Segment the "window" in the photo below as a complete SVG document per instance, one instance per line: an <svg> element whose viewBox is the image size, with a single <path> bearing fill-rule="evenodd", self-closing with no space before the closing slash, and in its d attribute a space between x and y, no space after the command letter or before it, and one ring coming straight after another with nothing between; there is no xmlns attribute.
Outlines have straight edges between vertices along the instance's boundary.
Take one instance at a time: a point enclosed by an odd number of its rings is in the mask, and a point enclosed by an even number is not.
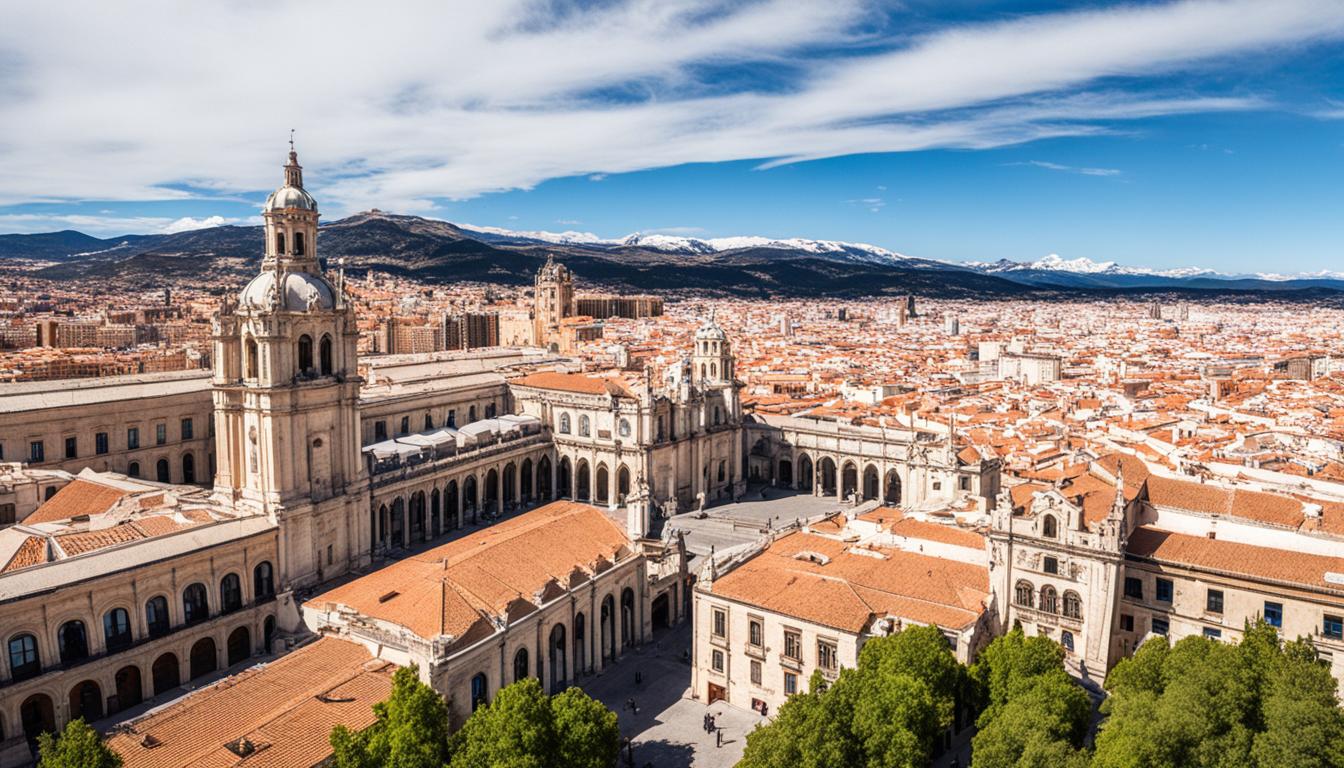
<svg viewBox="0 0 1344 768"><path fill-rule="evenodd" d="M193 583L184 589L183 594L184 623L188 625L198 623L207 619L209 614L207 593L204 585L200 583Z"/></svg>
<svg viewBox="0 0 1344 768"><path fill-rule="evenodd" d="M194 429L193 420L190 418L182 418L180 424L180 432L182 440L188 440L193 439L194 433Z"/></svg>
<svg viewBox="0 0 1344 768"><path fill-rule="evenodd" d="M16 682L33 678L39 675L41 671L41 667L36 638L31 634L22 634L10 639L8 643L9 663L11 680Z"/></svg>
<svg viewBox="0 0 1344 768"><path fill-rule="evenodd" d="M1151 621L1151 631L1152 633L1165 636L1169 631L1169 623L1167 619L1154 616Z"/></svg>
<svg viewBox="0 0 1344 768"><path fill-rule="evenodd" d="M959 479L959 489L965 491L970 490L970 477L962 475Z"/></svg>
<svg viewBox="0 0 1344 768"><path fill-rule="evenodd" d="M1171 580L1163 578L1156 578L1156 599L1158 602L1171 603L1173 599L1173 584Z"/></svg>
<svg viewBox="0 0 1344 768"><path fill-rule="evenodd" d="M1224 607L1224 596L1222 591L1211 589L1207 591L1206 602L1206 613L1222 614Z"/></svg>
<svg viewBox="0 0 1344 768"><path fill-rule="evenodd" d="M170 483L170 468L167 459L159 459L156 464L156 478L158 482L165 483Z"/></svg>
<svg viewBox="0 0 1344 768"><path fill-rule="evenodd" d="M226 613L240 609L243 603L241 582L237 574L229 573L221 581L220 591L221 597L221 612Z"/></svg>
<svg viewBox="0 0 1344 768"><path fill-rule="evenodd" d="M477 420L476 415L477 413L475 405L470 405L468 413L468 422L473 423Z"/></svg>
<svg viewBox="0 0 1344 768"><path fill-rule="evenodd" d="M1264 605L1264 618L1266 622L1272 626L1282 628L1283 608L1281 603L1266 601Z"/></svg>
<svg viewBox="0 0 1344 768"><path fill-rule="evenodd" d="M313 370L313 345L312 338L306 334L302 334L298 341L298 372L301 374L310 374Z"/></svg>
<svg viewBox="0 0 1344 768"><path fill-rule="evenodd" d="M1216 628L1206 627L1203 630L1203 637L1210 639L1217 640L1221 639L1221 630Z"/></svg>
<svg viewBox="0 0 1344 768"><path fill-rule="evenodd" d="M273 570L269 562L263 561L254 568L254 601L260 601L274 596Z"/></svg>
<svg viewBox="0 0 1344 768"><path fill-rule="evenodd" d="M801 661L802 655L801 636L799 632L786 631L784 634L784 650L783 654L786 658Z"/></svg>
<svg viewBox="0 0 1344 768"><path fill-rule="evenodd" d="M73 437L66 437L64 441L64 455L66 459L73 459L78 457L77 442L77 438L72 436Z"/></svg>
<svg viewBox="0 0 1344 768"><path fill-rule="evenodd" d="M431 414L426 413L423 421L424 426L423 427L425 431L429 431L433 429L433 423Z"/></svg>
<svg viewBox="0 0 1344 768"><path fill-rule="evenodd" d="M760 686L762 683L762 666L760 662L756 660L752 660L750 663L750 677L752 685Z"/></svg>
<svg viewBox="0 0 1344 768"><path fill-rule="evenodd" d="M1015 588L1015 601L1017 605L1028 607L1034 607L1034 590L1031 584L1024 582L1018 582Z"/></svg>
<svg viewBox="0 0 1344 768"><path fill-rule="evenodd" d="M399 434L403 435L409 433L409 416L404 416L401 418L400 425Z"/></svg>
<svg viewBox="0 0 1344 768"><path fill-rule="evenodd" d="M83 622L79 620L73 620L65 623L58 629L58 644L61 662L63 664L71 664L87 658L89 654L86 628Z"/></svg>
<svg viewBox="0 0 1344 768"><path fill-rule="evenodd" d="M160 423L155 425L155 437L156 445L165 445L167 441L166 423Z"/></svg>
<svg viewBox="0 0 1344 768"><path fill-rule="evenodd" d="M1058 612L1058 596L1056 591L1053 586L1047 585L1042 587L1040 597L1040 610L1053 614Z"/></svg>
<svg viewBox="0 0 1344 768"><path fill-rule="evenodd" d="M586 415L581 415L579 421L579 435L585 437L589 436L591 432L590 421L589 417Z"/></svg>
<svg viewBox="0 0 1344 768"><path fill-rule="evenodd" d="M1063 615L1068 618L1077 619L1081 619L1081 599L1077 594L1071 591L1066 591L1063 597Z"/></svg>
<svg viewBox="0 0 1344 768"><path fill-rule="evenodd" d="M797 692L797 674L790 672L784 672L784 690L787 695L791 695Z"/></svg>
<svg viewBox="0 0 1344 768"><path fill-rule="evenodd" d="M450 410L447 417L446 426L450 428L456 428L456 414L455 410Z"/></svg>
<svg viewBox="0 0 1344 768"><path fill-rule="evenodd" d="M130 462L128 465L127 474L129 477L136 478L140 477L140 466L138 462Z"/></svg>
<svg viewBox="0 0 1344 768"><path fill-rule="evenodd" d="M182 482L188 484L194 484L196 481L194 465L194 454L187 453L182 456L181 462L182 466Z"/></svg>
<svg viewBox="0 0 1344 768"><path fill-rule="evenodd" d="M516 653L514 659L514 668L513 672L515 682L525 679L529 676L529 655L526 648L520 648Z"/></svg>
<svg viewBox="0 0 1344 768"><path fill-rule="evenodd" d="M140 446L139 431L137 427L131 427L127 429L127 449L138 449Z"/></svg>
<svg viewBox="0 0 1344 768"><path fill-rule="evenodd" d="M484 415L485 419L492 419L496 417L497 409L496 404L492 402L486 405Z"/></svg>
<svg viewBox="0 0 1344 768"><path fill-rule="evenodd" d="M387 426L385 421L380 420L374 423L375 431L375 441L380 442L387 439Z"/></svg>
<svg viewBox="0 0 1344 768"><path fill-rule="evenodd" d="M156 638L168 634L171 628L169 616L167 599L163 596L157 596L147 601L146 606L146 620L149 637Z"/></svg>
<svg viewBox="0 0 1344 768"><path fill-rule="evenodd" d="M1123 614L1120 617L1120 627L1121 631L1129 632L1133 632L1134 628L1133 615Z"/></svg>
<svg viewBox="0 0 1344 768"><path fill-rule="evenodd" d="M1049 538L1057 538L1058 534L1056 518L1052 515L1045 515L1042 520L1042 536Z"/></svg>
<svg viewBox="0 0 1344 768"><path fill-rule="evenodd" d="M818 641L817 652L817 663L820 669L834 671L838 665L837 649L834 643L825 641Z"/></svg>
<svg viewBox="0 0 1344 768"><path fill-rule="evenodd" d="M473 712L483 705L488 703L488 685L486 676L483 672L473 677L471 681L471 708Z"/></svg>
<svg viewBox="0 0 1344 768"><path fill-rule="evenodd" d="M277 255L283 255L285 252L285 247L284 232L277 232L275 239L275 251Z"/></svg>
<svg viewBox="0 0 1344 768"><path fill-rule="evenodd" d="M763 645L762 635L763 633L763 627L761 621L753 619L749 623L749 639L748 641L751 646L760 647Z"/></svg>
<svg viewBox="0 0 1344 768"><path fill-rule="evenodd" d="M304 232L294 232L293 237L294 246L293 251L294 255L301 256L305 254Z"/></svg>
<svg viewBox="0 0 1344 768"><path fill-rule="evenodd" d="M323 376L330 376L333 372L333 363L332 340L329 335L324 335L321 340L319 346L319 353L320 371Z"/></svg>
<svg viewBox="0 0 1344 768"><path fill-rule="evenodd" d="M631 426L628 419L622 418L619 422L618 430L620 437L629 437L631 433Z"/></svg>
<svg viewBox="0 0 1344 768"><path fill-rule="evenodd" d="M31 441L30 448L29 463L41 463L45 461L45 456L44 445L42 441Z"/></svg>
<svg viewBox="0 0 1344 768"><path fill-rule="evenodd" d="M1045 556L1043 562L1043 569L1046 573L1053 574L1058 574L1059 572L1058 562L1057 558L1050 556Z"/></svg>
<svg viewBox="0 0 1344 768"><path fill-rule="evenodd" d="M559 423L559 432L562 434L569 434L571 431L571 423L569 413L561 413Z"/></svg>
<svg viewBox="0 0 1344 768"><path fill-rule="evenodd" d="M44 501L51 499L55 495L58 490L56 486L47 486L44 491Z"/></svg>
<svg viewBox="0 0 1344 768"><path fill-rule="evenodd" d="M714 609L712 619L712 634L717 637L726 637L726 612L722 610Z"/></svg>
<svg viewBox="0 0 1344 768"><path fill-rule="evenodd" d="M1124 595L1127 597L1140 600L1143 598L1143 591L1141 579L1136 577L1126 577L1124 584Z"/></svg>
<svg viewBox="0 0 1344 768"><path fill-rule="evenodd" d="M1344 620L1339 616L1325 615L1323 621L1322 634L1326 637L1336 639L1344 639Z"/></svg>
<svg viewBox="0 0 1344 768"><path fill-rule="evenodd" d="M116 608L104 614L103 618L105 639L105 646L109 652L115 652L129 647L132 643L132 636L128 612L123 608Z"/></svg>
<svg viewBox="0 0 1344 768"><path fill-rule="evenodd" d="M4 503L0 505L0 526L7 525L13 525L16 521L16 505L13 503Z"/></svg>
<svg viewBox="0 0 1344 768"><path fill-rule="evenodd" d="M109 452L109 448L108 433L104 432L100 432L95 434L95 453L98 455L102 455Z"/></svg>
<svg viewBox="0 0 1344 768"><path fill-rule="evenodd" d="M254 339L248 338L245 343L245 377L251 379L257 378L258 374L258 345Z"/></svg>
<svg viewBox="0 0 1344 768"><path fill-rule="evenodd" d="M721 673L724 671L724 654L719 650L716 649L712 651L711 668L712 666L713 671Z"/></svg>

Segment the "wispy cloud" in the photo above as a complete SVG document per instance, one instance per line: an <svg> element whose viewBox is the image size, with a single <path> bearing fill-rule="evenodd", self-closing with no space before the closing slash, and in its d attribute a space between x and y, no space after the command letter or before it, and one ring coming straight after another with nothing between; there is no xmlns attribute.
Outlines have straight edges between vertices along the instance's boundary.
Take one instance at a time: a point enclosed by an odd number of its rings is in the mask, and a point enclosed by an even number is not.
<svg viewBox="0 0 1344 768"><path fill-rule="evenodd" d="M865 208L873 213L879 213L886 205L886 201L880 197L871 197L867 198L851 199L844 201L847 204Z"/></svg>
<svg viewBox="0 0 1344 768"><path fill-rule="evenodd" d="M1031 166L1048 170L1079 174L1088 176L1107 177L1118 176L1122 174L1122 170L1109 168L1072 166L1048 161L1033 160L1004 164L1011 166Z"/></svg>
<svg viewBox="0 0 1344 768"><path fill-rule="evenodd" d="M63 229L76 229L90 235L105 237L129 234L168 234L228 224L244 225L261 224L260 216L247 219L222 217L218 215L198 218L188 217L120 216L103 209L96 214L14 213L0 214L0 231L21 233L30 232L47 232Z"/></svg>
<svg viewBox="0 0 1344 768"><path fill-rule="evenodd" d="M527 0L457 3L418 0L375 15L353 0L325 3L221 3L192 6L191 34L182 34L184 19L150 4L110 4L83 0L56 11L42 2L10 4L0 31L6 83L0 85L0 125L24 127L0 137L0 205L46 200L150 200L234 196L274 186L289 128L298 127L301 156L328 215L369 207L411 211L431 210L436 199L462 199L497 190L525 189L561 175L601 180L610 174L696 162L754 159L763 167L853 153L987 147L1116 131L1115 122L1159 115L1266 107L1256 96L1155 91L1141 80L1275 48L1344 36L1344 3L1321 0L1181 0L1029 15L985 23L963 23L912 36L895 25L873 24L877 10L869 0L683 0L624 0L584 7ZM749 78L720 80L704 72L733 65L788 73L787 87L767 88Z"/></svg>

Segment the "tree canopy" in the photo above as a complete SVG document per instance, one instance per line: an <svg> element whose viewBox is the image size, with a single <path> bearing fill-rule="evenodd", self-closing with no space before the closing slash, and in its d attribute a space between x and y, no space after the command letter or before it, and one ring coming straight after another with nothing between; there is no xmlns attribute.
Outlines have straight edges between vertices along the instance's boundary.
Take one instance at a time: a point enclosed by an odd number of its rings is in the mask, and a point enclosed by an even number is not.
<svg viewBox="0 0 1344 768"><path fill-rule="evenodd" d="M40 760L38 764L39 768L120 768L123 763L121 757L104 744L95 730L88 725L82 717L69 722L58 737L48 733L42 733L38 740Z"/></svg>
<svg viewBox="0 0 1344 768"><path fill-rule="evenodd" d="M415 667L400 667L394 674L392 692L387 700L374 705L376 720L373 725L359 732L353 732L342 726L336 726L330 736L333 753L333 765L337 768L375 768L381 766L392 768L439 768L448 762L448 710L445 700L430 687L421 682Z"/></svg>

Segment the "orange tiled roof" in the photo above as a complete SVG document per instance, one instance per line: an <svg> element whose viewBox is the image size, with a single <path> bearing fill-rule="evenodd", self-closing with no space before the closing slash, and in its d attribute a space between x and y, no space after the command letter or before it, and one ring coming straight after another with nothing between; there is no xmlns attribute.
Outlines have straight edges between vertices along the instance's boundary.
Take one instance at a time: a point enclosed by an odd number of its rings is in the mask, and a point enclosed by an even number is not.
<svg viewBox="0 0 1344 768"><path fill-rule="evenodd" d="M132 492L77 477L62 488L23 521L26 525L66 520L79 515L91 515L105 512L120 500Z"/></svg>
<svg viewBox="0 0 1344 768"><path fill-rule="evenodd" d="M1130 536L1127 551L1128 556L1150 559L1159 562L1254 578L1261 578L1344 593L1344 587L1324 581L1326 572L1344 574L1344 558L1324 556L1169 532L1148 526L1137 526Z"/></svg>
<svg viewBox="0 0 1344 768"><path fill-rule="evenodd" d="M550 371L545 371L527 375L510 382L516 385L544 389L598 395L610 394L614 396L633 397L623 382L616 379Z"/></svg>
<svg viewBox="0 0 1344 768"><path fill-rule="evenodd" d="M567 586L575 570L590 574L629 553L627 534L596 507L561 500L396 563L310 599L308 605L345 605L364 615L406 627L424 639L447 634L460 640L477 638L492 630L488 616L502 615L518 600L529 601L544 589Z"/></svg>
<svg viewBox="0 0 1344 768"><path fill-rule="evenodd" d="M329 732L338 723L357 731L374 723L372 705L386 698L391 692L390 662L372 662L365 646L326 636L263 667L248 670L192 694L133 723L129 731L113 734L107 744L123 758L125 768L155 768L244 766L248 768L286 768L316 765L330 756ZM245 738L256 750L244 759L225 745Z"/></svg>
<svg viewBox="0 0 1344 768"><path fill-rule="evenodd" d="M144 534L132 525L121 524L101 529L58 535L53 538L67 556L73 556L127 542L145 538Z"/></svg>
<svg viewBox="0 0 1344 768"><path fill-rule="evenodd" d="M7 564L0 568L0 573L13 571L47 562L49 552L44 538L37 536L28 536L19 546Z"/></svg>
<svg viewBox="0 0 1344 768"><path fill-rule="evenodd" d="M1155 505L1206 514L1231 516L1295 529L1305 521L1302 503L1290 497L1277 494L1241 489L1231 489L1218 486L1157 476L1148 479L1148 499Z"/></svg>

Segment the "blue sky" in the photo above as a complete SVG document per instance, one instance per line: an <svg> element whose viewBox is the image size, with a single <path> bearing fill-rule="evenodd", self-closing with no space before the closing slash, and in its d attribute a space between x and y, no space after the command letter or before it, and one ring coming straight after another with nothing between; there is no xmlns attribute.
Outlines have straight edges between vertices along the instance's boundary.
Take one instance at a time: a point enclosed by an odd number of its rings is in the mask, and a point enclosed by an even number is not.
<svg viewBox="0 0 1344 768"><path fill-rule="evenodd" d="M1344 0L1185 0L1135 3L786 1L502 0L484 5L431 3L371 18L356 4L245 4L183 11L172 6L112 9L93 2L71 14L33 6L14 9L0 43L0 232L73 228L100 235L178 230L208 223L249 223L279 174L289 127L296 128L307 180L328 220L369 207L520 230L578 230L612 238L640 230L708 237L750 234L868 242L915 256L951 260L1034 260L1051 253L1153 267L1204 266L1232 272L1340 269L1344 222Z"/></svg>

